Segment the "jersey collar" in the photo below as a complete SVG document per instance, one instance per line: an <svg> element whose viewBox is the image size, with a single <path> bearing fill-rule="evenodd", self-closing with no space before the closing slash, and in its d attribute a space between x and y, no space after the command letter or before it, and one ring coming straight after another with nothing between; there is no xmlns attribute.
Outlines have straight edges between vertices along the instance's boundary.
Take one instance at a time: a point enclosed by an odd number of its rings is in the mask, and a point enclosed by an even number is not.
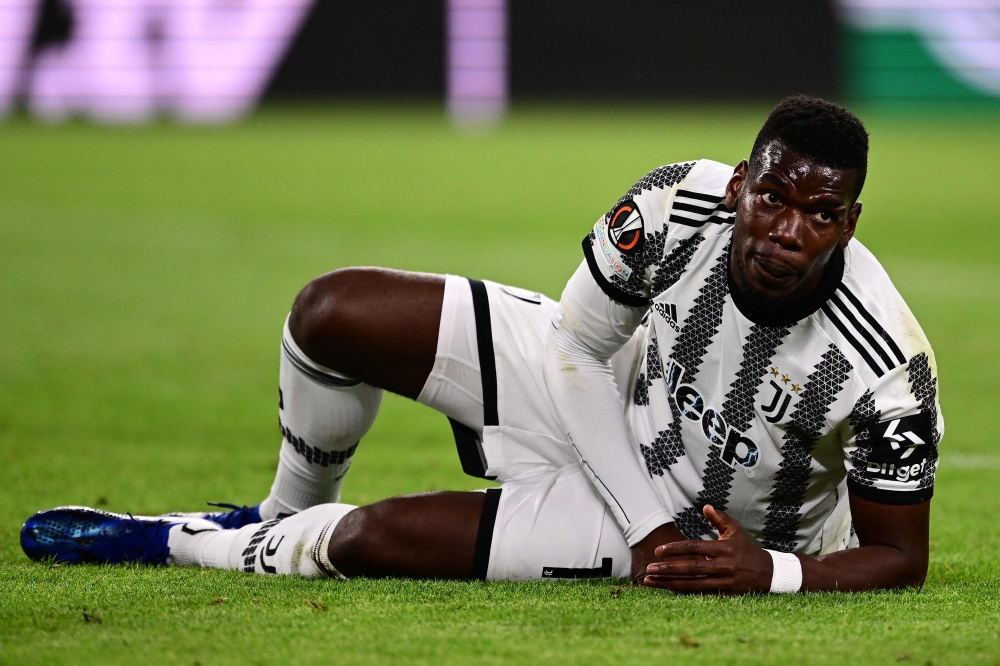
<svg viewBox="0 0 1000 666"><path fill-rule="evenodd" d="M794 324L811 315L823 306L841 284L845 265L843 249L837 247L831 256L818 286L807 298L790 306L776 310L766 310L753 305L738 288L727 265L729 291L735 305L742 315L754 323L765 326L786 326ZM733 244L729 243L729 255Z"/></svg>

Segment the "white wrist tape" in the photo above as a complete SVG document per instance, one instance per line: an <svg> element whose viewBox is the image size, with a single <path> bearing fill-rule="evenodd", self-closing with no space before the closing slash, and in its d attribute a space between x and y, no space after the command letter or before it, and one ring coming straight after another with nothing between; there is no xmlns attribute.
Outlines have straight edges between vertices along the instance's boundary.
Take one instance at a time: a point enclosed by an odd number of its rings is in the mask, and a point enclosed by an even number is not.
<svg viewBox="0 0 1000 666"><path fill-rule="evenodd" d="M764 549L771 557L773 565L773 570L770 588L770 593L797 593L801 589L803 577L801 562L794 554Z"/></svg>

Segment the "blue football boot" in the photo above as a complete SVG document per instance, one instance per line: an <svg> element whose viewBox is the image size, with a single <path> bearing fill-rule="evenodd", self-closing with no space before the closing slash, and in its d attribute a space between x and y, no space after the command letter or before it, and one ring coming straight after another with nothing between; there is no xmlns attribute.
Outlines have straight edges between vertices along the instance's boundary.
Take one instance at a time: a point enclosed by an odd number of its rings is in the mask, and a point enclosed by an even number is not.
<svg viewBox="0 0 1000 666"><path fill-rule="evenodd" d="M167 543L170 528L187 521L166 519L155 517L136 517L108 512L85 507L67 506L37 513L28 519L21 530L20 539L23 550L30 559L37 561L49 559L65 563L104 563L113 564L131 562L159 565L166 564L169 553Z"/></svg>
<svg viewBox="0 0 1000 666"><path fill-rule="evenodd" d="M210 506L226 508L231 510L222 512L203 512L173 513L165 514L159 517L165 519L199 519L211 521L219 525L224 529L238 529L250 524L254 524L262 522L259 511L259 505L251 506L239 506L231 504L208 502Z"/></svg>

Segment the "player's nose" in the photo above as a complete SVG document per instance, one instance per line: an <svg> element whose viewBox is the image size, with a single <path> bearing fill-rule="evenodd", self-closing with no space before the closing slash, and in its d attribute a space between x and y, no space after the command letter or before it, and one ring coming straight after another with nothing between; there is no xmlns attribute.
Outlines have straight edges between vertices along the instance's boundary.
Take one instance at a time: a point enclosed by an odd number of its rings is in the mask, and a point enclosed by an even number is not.
<svg viewBox="0 0 1000 666"><path fill-rule="evenodd" d="M779 245L785 250L791 252L801 251L804 245L804 235L807 229L807 223L806 216L799 210L790 207L774 218L768 236L771 241Z"/></svg>

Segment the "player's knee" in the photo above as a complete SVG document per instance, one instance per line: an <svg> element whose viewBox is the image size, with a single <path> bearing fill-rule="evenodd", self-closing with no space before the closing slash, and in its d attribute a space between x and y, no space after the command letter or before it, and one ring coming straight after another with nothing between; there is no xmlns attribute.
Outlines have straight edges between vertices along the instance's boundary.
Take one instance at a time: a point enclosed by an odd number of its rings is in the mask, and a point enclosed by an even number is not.
<svg viewBox="0 0 1000 666"><path fill-rule="evenodd" d="M299 293L292 308L289 325L294 340L306 355L315 360L329 355L330 348L340 345L349 338L358 305L357 290L358 282L363 280L366 269L344 268L315 278Z"/></svg>
<svg viewBox="0 0 1000 666"><path fill-rule="evenodd" d="M382 557L391 546L389 533L384 514L384 508L377 504L357 508L346 515L338 524L330 541L328 553L330 560L337 569L348 577L377 573L378 567Z"/></svg>

